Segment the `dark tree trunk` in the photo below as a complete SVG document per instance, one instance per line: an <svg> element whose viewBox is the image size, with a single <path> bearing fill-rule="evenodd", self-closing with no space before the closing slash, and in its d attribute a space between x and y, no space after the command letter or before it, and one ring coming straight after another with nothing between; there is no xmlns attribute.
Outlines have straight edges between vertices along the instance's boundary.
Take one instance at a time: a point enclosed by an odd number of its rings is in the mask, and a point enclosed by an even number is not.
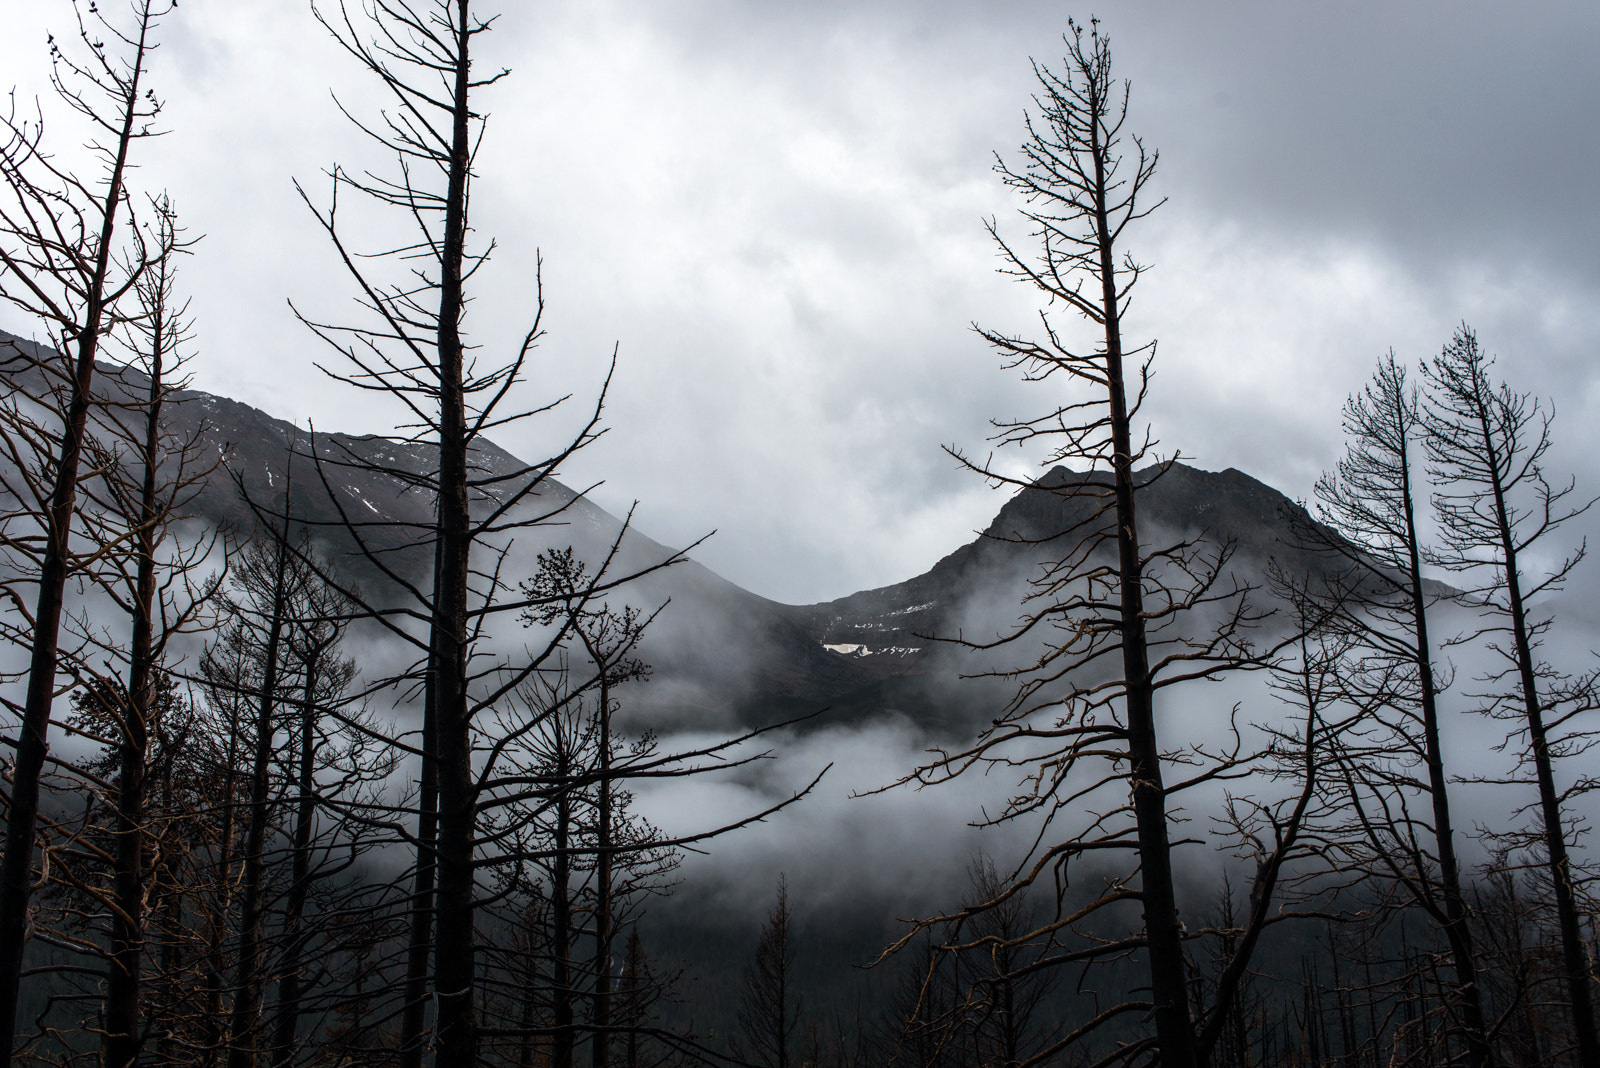
<svg viewBox="0 0 1600 1068"><path fill-rule="evenodd" d="M568 739L560 733L558 725L558 747L556 773L558 795L552 845L551 930L550 956L553 1035L551 1062L552 1068L573 1068L574 1026L571 965L571 816L572 804L568 791L572 770Z"/></svg>
<svg viewBox="0 0 1600 1068"><path fill-rule="evenodd" d="M1517 555L1503 489L1497 480L1494 487L1495 512L1500 527L1505 579L1524 714L1526 719L1538 790L1544 843L1555 901L1561 942L1564 979L1569 1000L1578 1062L1581 1068L1600 1068L1600 1036L1596 1032L1588 966L1562 816L1560 795L1554 782L1552 757L1540 697L1526 608L1522 597ZM1489 449L1494 449L1486 421L1483 430ZM1491 451L1491 463L1498 464Z"/></svg>
<svg viewBox="0 0 1600 1068"><path fill-rule="evenodd" d="M1491 649L1509 658L1511 671L1488 678L1515 677L1517 692L1502 695L1509 706L1521 712L1528 734L1527 762L1532 764L1539 799L1540 829L1554 899L1577 1062L1584 1068L1600 1068L1600 1036L1596 1032L1588 968L1562 810L1563 798L1556 785L1535 645L1539 624L1530 619L1520 575L1520 555L1543 535L1587 510L1593 502L1563 514L1557 505L1570 489L1551 489L1541 470L1540 459L1549 446L1549 416L1490 380L1475 335L1464 325L1440 356L1423 369L1434 385L1428 421L1428 445L1440 491L1434 496L1444 540L1450 551L1442 560L1455 570L1470 571L1492 566L1495 577L1478 593L1501 615L1512 638L1509 648L1491 644ZM1518 513L1508 498L1520 488L1531 489L1543 507ZM1555 585L1582 556L1581 549L1534 591Z"/></svg>
<svg viewBox="0 0 1600 1068"><path fill-rule="evenodd" d="M228 1068L253 1068L256 1062L257 1032L262 1000L262 952L266 870L265 849L270 812L269 791L280 652L286 622L290 484L289 482L285 491L285 515L276 546L273 600L263 657L250 784L250 803L244 848L239 951L229 1031Z"/></svg>
<svg viewBox="0 0 1600 1068"><path fill-rule="evenodd" d="M523 916L523 935L525 942L520 962L521 970L522 1002L519 1024L527 1032L520 1036L518 1047L518 1068L534 1068L537 1050L537 1036L532 1033L538 1019L540 983L539 966L539 950L543 920L536 897L531 896Z"/></svg>
<svg viewBox="0 0 1600 1068"><path fill-rule="evenodd" d="M612 798L610 736L611 718L609 672L608 666L601 662L597 792L595 938L594 980L595 984L593 1016L592 1068L607 1068L610 1059L608 1030L611 1022L612 866Z"/></svg>
<svg viewBox="0 0 1600 1068"><path fill-rule="evenodd" d="M105 1005L105 1036L102 1062L109 1068L130 1068L137 1060L140 1047L140 985L144 937L143 895L144 883L144 793L147 750L147 716L149 709L149 626L147 618L134 625L135 664L124 717L116 811L116 850L114 862L114 901L112 909ZM141 593L145 585L145 575L140 575Z"/></svg>
<svg viewBox="0 0 1600 1068"><path fill-rule="evenodd" d="M152 327L153 343L143 449L144 467L135 540L136 568L133 623L129 653L130 669L120 743L120 773L116 812L115 905L111 911L110 958L105 1006L106 1026L103 1063L108 1068L131 1068L138 1058L141 1043L139 1005L144 929L144 791L149 752L149 732L153 708L155 564L157 512L157 464L164 385L163 380L164 308L157 306Z"/></svg>
<svg viewBox="0 0 1600 1068"><path fill-rule="evenodd" d="M640 1041L639 1030L643 1024L642 987L644 982L643 951L636 926L630 928L623 977L623 1012L628 1029L625 1043L624 1068L639 1068Z"/></svg>
<svg viewBox="0 0 1600 1068"><path fill-rule="evenodd" d="M419 808L415 867L413 883L400 1047L400 1068L421 1068L426 1024L427 990L433 930L438 818L437 717L439 658L437 652L440 633L436 616L430 623L428 662L425 671L418 802ZM436 529L433 604L437 606L443 544Z"/></svg>
<svg viewBox="0 0 1600 1068"><path fill-rule="evenodd" d="M1444 765L1439 730L1436 683L1431 664L1431 653L1410 478L1410 465L1403 464L1405 518L1408 532L1409 572L1408 578L1413 612L1424 731L1424 745L1438 861L1440 890L1444 899L1445 922L1443 926L1456 979L1454 994L1459 999L1467 1068L1490 1068L1494 1063L1469 922L1469 913L1462 891L1448 796L1449 784Z"/></svg>
<svg viewBox="0 0 1600 1068"><path fill-rule="evenodd" d="M435 977L437 1068L474 1068L477 1054L474 959L476 791L472 771L472 723L466 690L469 562L471 537L468 492L468 430L465 405L463 344L459 329L464 308L462 274L467 223L467 183L472 147L469 124L469 1L456 0L456 60L453 75L453 119L442 249L437 350L440 408L438 529L440 560L435 612L438 628L438 748L439 810Z"/></svg>
<svg viewBox="0 0 1600 1068"><path fill-rule="evenodd" d="M96 356L106 310L104 303L116 217L124 196L124 177L136 119L151 13L146 9L141 22L113 165L99 207L100 223L93 271L84 292L84 314L75 339L77 346L72 387L49 504L47 537L33 618L34 632L25 699L9 793L9 809L3 857L0 861L0 1068L9 1068L15 1041L15 1020L32 885L32 860L38 813L40 778L48 748L47 736L57 680L59 633L69 569L69 543Z"/></svg>
<svg viewBox="0 0 1600 1068"><path fill-rule="evenodd" d="M185 929L186 911L185 901L186 891L182 873L175 869L172 847L163 842L159 847L159 862L150 875L154 885L152 914L163 917L159 926L159 974L163 980L163 993L160 1017L150 1022L149 1029L157 1038L155 1064L168 1067L177 1063L174 1029L180 1014L180 1005L187 1001L188 991L181 986L176 978L184 962L184 942L180 933ZM175 807L172 785L171 760L166 763L161 779L161 812L172 813Z"/></svg>
<svg viewBox="0 0 1600 1068"><path fill-rule="evenodd" d="M226 1031L223 998L225 980L224 943L232 910L233 850L238 821L233 769L237 763L241 741L239 727L239 698L236 693L230 703L231 709L226 767L221 769L222 799L222 823L219 833L217 863L212 877L214 887L208 920L206 1012L203 1023L205 1042L204 1065L208 1068L215 1066L226 1041Z"/></svg>
<svg viewBox="0 0 1600 1068"><path fill-rule="evenodd" d="M1105 345L1119 561L1120 627L1130 763L1129 777L1139 847L1141 892L1157 1036L1164 1068L1195 1068L1197 1061L1180 925L1174 892L1161 757L1154 718L1153 693L1142 598L1142 563L1135 509L1130 418L1126 396L1113 240L1107 206L1108 190L1100 123L1090 123L1095 185L1093 190L1101 288L1101 308ZM1104 102L1090 101L1090 114L1099 115Z"/></svg>
<svg viewBox="0 0 1600 1068"><path fill-rule="evenodd" d="M314 776L316 749L316 691L320 653L314 650L306 659L298 744L297 793L292 840L291 883L285 906L282 934L285 960L279 983L272 1061L275 1068L284 1068L292 1062L298 1045L298 1023L301 1012L303 959L306 933L301 929L310 886L311 845L316 803Z"/></svg>

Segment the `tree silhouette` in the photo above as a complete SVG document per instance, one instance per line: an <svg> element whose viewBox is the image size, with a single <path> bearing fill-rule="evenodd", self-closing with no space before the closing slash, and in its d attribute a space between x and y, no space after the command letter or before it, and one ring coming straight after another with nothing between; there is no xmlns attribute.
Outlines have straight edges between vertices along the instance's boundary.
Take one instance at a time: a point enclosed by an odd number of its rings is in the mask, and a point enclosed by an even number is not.
<svg viewBox="0 0 1600 1068"><path fill-rule="evenodd" d="M752 958L742 973L738 1017L742 1041L735 1052L767 1068L789 1068L793 1041L799 1023L793 969L796 949L791 938L792 915L788 904L786 878L780 874L774 904L762 926Z"/></svg>
<svg viewBox="0 0 1600 1068"><path fill-rule="evenodd" d="M1484 625L1462 640L1484 639L1499 663L1479 678L1484 711L1515 723L1512 733L1524 740L1520 763L1530 773L1537 792L1537 830L1526 842L1542 851L1554 900L1578 1061L1584 1068L1600 1068L1600 1038L1597 1034L1564 806L1574 793L1556 787L1555 759L1588 751L1595 739L1572 720L1597 704L1594 675L1572 679L1538 658L1539 644L1553 621L1535 610L1539 595L1558 588L1585 554L1581 547L1535 580L1524 576L1530 559L1561 524L1587 511L1594 501L1568 505L1574 484L1551 485L1541 466L1550 445L1551 413L1529 397L1494 382L1474 331L1463 325L1439 355L1425 365L1425 440L1442 545L1432 559L1457 575L1477 580L1466 596L1485 616Z"/></svg>

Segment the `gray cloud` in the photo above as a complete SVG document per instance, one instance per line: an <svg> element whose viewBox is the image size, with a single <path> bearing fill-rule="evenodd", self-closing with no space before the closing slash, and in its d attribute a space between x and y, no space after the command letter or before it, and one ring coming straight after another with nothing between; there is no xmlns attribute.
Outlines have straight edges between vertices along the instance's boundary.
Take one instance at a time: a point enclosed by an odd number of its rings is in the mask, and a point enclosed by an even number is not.
<svg viewBox="0 0 1600 1068"><path fill-rule="evenodd" d="M608 439L571 468L573 482L605 478L597 499L615 510L638 497L640 528L673 544L720 529L697 557L741 584L781 600L816 601L916 574L987 522L1000 501L938 451L943 442L981 449L987 418L1029 413L1054 402L999 370L967 324L1024 330L1033 320L1030 294L998 278L979 220L1015 207L989 170L992 152L1013 150L1030 90L1029 55L1053 61L1064 25L1059 5L934 3L763 5L684 0L668 4L570 3L507 10L480 59L515 71L482 98L492 117L474 209L479 230L502 247L480 286L471 329L487 356L507 350L527 316L535 249L543 249L550 330L523 399L593 391L614 342L622 347ZM1202 9L1132 5L1101 13L1134 92L1132 126L1162 151L1161 192L1171 197L1131 246L1155 265L1130 327L1162 341L1151 416L1162 442L1210 468L1238 466L1296 496L1339 454L1338 405L1389 345L1410 358L1435 351L1458 320L1471 320L1514 383L1562 400L1554 467L1585 471L1600 422L1592 339L1600 334L1599 215L1588 201L1599 150L1588 132L1600 93L1589 50L1600 14L1573 2L1506 13L1486 4L1236 5ZM188 275L201 325L197 385L328 429L387 430L396 414L317 380L315 342L287 314L286 297L327 318L350 315L349 288L289 180L298 176L317 197L327 166L376 164L328 100L330 87L359 114L379 105L300 5L242 0L179 9L156 68L173 132L146 159L142 180L171 188L194 231L208 234ZM27 96L44 81L43 26L63 10L12 11L0 58ZM513 451L538 454L576 415L505 435ZM375 244L390 236L386 220L360 219Z"/></svg>

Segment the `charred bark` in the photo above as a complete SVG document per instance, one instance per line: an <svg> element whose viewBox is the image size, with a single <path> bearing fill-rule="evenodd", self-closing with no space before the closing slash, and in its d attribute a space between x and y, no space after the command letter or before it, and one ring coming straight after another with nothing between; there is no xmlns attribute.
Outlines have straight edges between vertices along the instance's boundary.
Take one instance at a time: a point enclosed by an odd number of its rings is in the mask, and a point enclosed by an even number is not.
<svg viewBox="0 0 1600 1068"><path fill-rule="evenodd" d="M40 133L6 120L5 177L20 208L0 215L0 229L21 247L0 249L0 262L11 282L0 276L0 294L51 323L71 350L70 364L62 370L68 394L52 462L53 479L42 517L44 544L31 623L32 635L25 695L12 770L3 858L0 862L0 1068L9 1067L15 1042L15 1015L29 918L34 842L51 713L58 683L60 631L68 577L73 568L70 542L98 348L118 300L134 283L143 267L137 254L125 280L111 284L117 218L127 202L125 180L133 141L150 133L146 124L159 108L143 83L157 21L167 8L147 0L135 7L136 26L130 35L104 28L129 49L130 59L120 68L92 43L87 28L82 34L93 58L82 68L60 57L66 70L109 98L113 112L103 116L80 90L68 88L58 67L55 88L97 126L113 134L102 192L92 204L81 201L90 185L58 171L39 147ZM71 228L53 225L76 199L81 216L96 220L97 228L70 240Z"/></svg>

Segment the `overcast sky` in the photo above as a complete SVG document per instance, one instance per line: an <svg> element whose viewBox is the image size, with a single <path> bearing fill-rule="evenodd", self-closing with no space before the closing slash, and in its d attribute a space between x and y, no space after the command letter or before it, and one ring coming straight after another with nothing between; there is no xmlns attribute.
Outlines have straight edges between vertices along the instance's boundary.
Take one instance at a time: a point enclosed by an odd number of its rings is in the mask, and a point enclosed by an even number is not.
<svg viewBox="0 0 1600 1068"><path fill-rule="evenodd" d="M1013 159L1032 85L1029 58L1055 63L1070 8L1057 3L636 1L508 4L479 61L513 71L477 101L491 115L474 200L474 226L500 243L468 324L486 359L507 350L526 311L535 252L543 252L548 333L522 398L529 408L562 391L591 396L614 344L621 355L604 440L565 472L615 512L637 499L642 529L672 544L719 530L697 557L750 590L793 603L828 599L915 575L987 523L1002 499L940 452L944 443L981 451L989 418L1033 414L1060 402L1053 387L1019 385L969 329L1029 330L1032 294L997 276L983 218L1020 238L1013 200L991 171L993 151ZM1120 73L1134 83L1130 127L1162 153L1157 190L1170 202L1129 236L1128 248L1153 265L1126 328L1161 342L1150 412L1162 444L1210 470L1236 466L1297 497L1340 455L1339 406L1389 346L1411 360L1437 351L1458 321L1470 321L1513 385L1557 398L1557 467L1587 481L1600 438L1600 215L1593 198L1600 162L1600 6L1452 3L1124 4L1099 10ZM332 104L330 88L357 113L372 114L379 100L296 0L187 0L165 26L153 77L171 134L144 152L140 183L169 190L192 231L206 236L186 274L198 323L195 385L328 430L389 431L395 413L327 382L311 366L322 354L285 302L327 319L351 318L350 289L291 179L323 198L328 166L376 163ZM65 2L6 3L0 72L25 104L45 86L45 28L72 25ZM530 459L571 423L556 419L502 435L502 444ZM64 148L83 136L64 120L51 130ZM31 334L34 326L3 310L0 327Z"/></svg>

